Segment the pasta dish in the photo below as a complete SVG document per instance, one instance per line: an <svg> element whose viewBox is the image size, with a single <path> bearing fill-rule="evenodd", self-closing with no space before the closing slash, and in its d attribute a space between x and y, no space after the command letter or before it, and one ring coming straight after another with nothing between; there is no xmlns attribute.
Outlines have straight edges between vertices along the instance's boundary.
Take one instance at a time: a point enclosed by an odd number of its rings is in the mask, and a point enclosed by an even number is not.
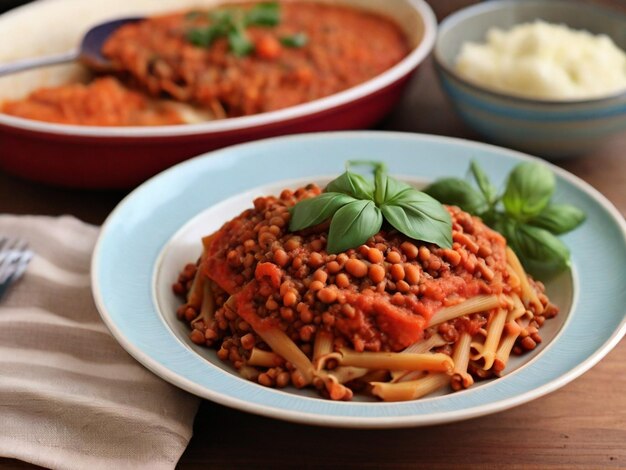
<svg viewBox="0 0 626 470"><path fill-rule="evenodd" d="M308 102L340 92L369 80L397 64L409 53L408 38L397 24L384 16L362 9L322 2L261 2L257 3L230 3L203 10L196 9L154 16L123 25L109 36L103 45L102 53L111 63L111 70L97 71L90 83L72 83L33 91L29 96L0 103L0 112L24 118L67 124L106 126L136 126L173 125L244 116L273 111ZM367 30L367 41L362 35Z"/></svg>
<svg viewBox="0 0 626 470"><path fill-rule="evenodd" d="M559 311L546 296L543 284L527 275L503 236L457 206L445 206L452 225L452 248L414 240L387 225L360 246L331 254L327 249L329 221L298 231L288 230L294 204L320 195L323 191L314 184L293 191L286 189L278 196L258 197L251 207L202 240L203 252L197 262L187 264L172 287L184 300L176 315L191 326L190 339L195 343L216 349L219 359L230 362L242 377L270 387L317 387L321 396L335 400L350 400L354 393L368 393L386 401L412 400L441 389L461 390L471 386L475 381L501 376L510 357L534 349L540 341L539 328Z"/></svg>

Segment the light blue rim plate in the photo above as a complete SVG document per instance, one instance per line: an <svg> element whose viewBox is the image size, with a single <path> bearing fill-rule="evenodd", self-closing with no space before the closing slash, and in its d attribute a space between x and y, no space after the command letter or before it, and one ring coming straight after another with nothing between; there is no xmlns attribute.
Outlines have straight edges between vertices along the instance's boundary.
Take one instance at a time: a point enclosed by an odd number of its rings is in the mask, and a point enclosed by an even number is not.
<svg viewBox="0 0 626 470"><path fill-rule="evenodd" d="M152 283L159 254L173 235L194 216L220 201L252 188L281 180L342 173L344 160L359 158L382 160L388 165L390 173L433 179L445 176L464 176L471 159L476 159L496 181L501 181L515 164L533 158L521 153L489 145L438 136L372 131L310 134L269 139L223 149L182 163L145 182L124 199L110 215L103 226L94 253L91 272L94 298L103 320L119 343L143 365L167 381L194 394L230 407L275 418L315 425L380 428L426 425L467 419L503 410L526 402L553 391L579 376L594 365L615 346L626 332L626 224L620 214L601 194L573 175L553 166L558 182L556 197L579 207L589 215L583 227L563 237L572 252L572 260L580 288L562 331L540 355L513 374L461 393L402 403L333 402L262 387L214 366L180 342L159 316L152 296Z"/></svg>

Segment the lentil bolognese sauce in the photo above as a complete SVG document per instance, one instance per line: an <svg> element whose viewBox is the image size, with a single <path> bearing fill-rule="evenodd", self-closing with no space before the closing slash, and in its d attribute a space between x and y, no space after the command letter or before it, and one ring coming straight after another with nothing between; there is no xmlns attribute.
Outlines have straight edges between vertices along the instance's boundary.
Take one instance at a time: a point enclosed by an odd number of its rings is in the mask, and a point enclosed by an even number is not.
<svg viewBox="0 0 626 470"><path fill-rule="evenodd" d="M387 224L358 247L335 253L328 252L329 220L301 230L289 231L294 205L322 194L321 188L312 184L294 191L286 189L279 195L255 198L252 207L224 224L219 230L203 239L203 252L197 263L187 263L173 286L174 292L186 300L177 310L178 318L189 323L192 342L216 349L219 359L231 362L243 377L271 387L314 385L322 396L336 400L351 400L355 391L364 391L387 401L412 400L447 386L457 390L469 387L476 380L500 376L511 354L520 354L535 347L541 340L537 329L559 311L545 296L543 284L528 277L504 238L476 218L452 205L443 209L450 215L452 238L451 248L414 240Z"/></svg>
<svg viewBox="0 0 626 470"><path fill-rule="evenodd" d="M7 102L2 106L2 112L24 118L66 124L74 124L100 126L142 126L184 124L184 120L179 112L172 104L153 100L140 92L127 88L115 77L101 77L88 84L73 84L52 88L44 88L34 91L26 99Z"/></svg>
<svg viewBox="0 0 626 470"><path fill-rule="evenodd" d="M113 74L84 85L73 84L36 91L24 99L5 103L0 109L5 113L37 120L86 125L151 125L184 123L186 116L161 103L163 99L184 103L209 113L212 119L242 116L272 111L322 98L362 83L385 71L403 59L409 52L408 40L397 24L383 16L355 8L313 2L230 3L209 11L188 11L156 16L122 26L104 44L103 53L113 63ZM121 93L130 99L115 99ZM114 106L101 105L110 99Z"/></svg>

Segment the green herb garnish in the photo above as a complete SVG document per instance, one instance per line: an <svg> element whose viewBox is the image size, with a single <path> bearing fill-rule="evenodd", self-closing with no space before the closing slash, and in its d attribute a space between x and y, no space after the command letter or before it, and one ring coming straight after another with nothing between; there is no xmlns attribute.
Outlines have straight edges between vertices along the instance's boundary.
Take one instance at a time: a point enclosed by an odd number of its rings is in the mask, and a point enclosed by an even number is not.
<svg viewBox="0 0 626 470"><path fill-rule="evenodd" d="M280 6L278 2L265 2L258 4L247 10L236 8L223 9L210 12L208 16L211 22L208 26L192 28L187 31L186 37L189 42L200 47L208 47L217 39L223 37L227 38L230 52L240 57L251 54L254 50L254 45L246 35L245 29L250 26L272 27L278 25L281 19ZM302 32L292 36L281 38L281 43L287 47L302 47L309 40ZM186 16L188 20L195 20L199 17L197 12L192 12Z"/></svg>
<svg viewBox="0 0 626 470"><path fill-rule="evenodd" d="M254 25L261 26L275 26L279 24L281 16L279 2L265 2L255 5L253 8L246 12L243 19L246 26Z"/></svg>
<svg viewBox="0 0 626 470"><path fill-rule="evenodd" d="M451 217L447 211L437 200L405 183L388 176L384 164L378 162L362 161L348 161L346 165L346 171L327 185L325 192L316 197L303 200L291 208L290 231L296 231L317 225L331 218L326 248L328 253L337 253L360 246L381 230L384 221L403 234L414 239L432 243L445 248L452 248L452 230ZM374 182L370 181L349 169L355 165L368 165L374 168Z"/></svg>
<svg viewBox="0 0 626 470"><path fill-rule="evenodd" d="M185 19L191 21L195 20L201 17L202 15L202 13L200 11L196 10L192 10L185 14Z"/></svg>
<svg viewBox="0 0 626 470"><path fill-rule="evenodd" d="M284 36L280 38L280 41L283 46L293 48L299 48L305 46L308 42L308 36L304 33L299 33L289 36Z"/></svg>
<svg viewBox="0 0 626 470"><path fill-rule="evenodd" d="M585 214L576 207L566 204L553 204L551 200L556 186L554 174L544 165L532 162L521 163L514 168L509 175L504 192L499 195L497 190L477 163L473 161L469 167L478 189L466 181L458 178L445 178L437 181L426 188L426 192L444 204L455 205L470 213L481 217L485 223L505 236L510 247L515 251L527 271L538 277L547 278L569 266L570 254L568 249L556 236L573 230L585 220Z"/></svg>
<svg viewBox="0 0 626 470"><path fill-rule="evenodd" d="M248 55L254 51L254 45L249 39L246 35L243 29L237 28L228 32L227 36L228 40L229 48L236 56L241 57Z"/></svg>

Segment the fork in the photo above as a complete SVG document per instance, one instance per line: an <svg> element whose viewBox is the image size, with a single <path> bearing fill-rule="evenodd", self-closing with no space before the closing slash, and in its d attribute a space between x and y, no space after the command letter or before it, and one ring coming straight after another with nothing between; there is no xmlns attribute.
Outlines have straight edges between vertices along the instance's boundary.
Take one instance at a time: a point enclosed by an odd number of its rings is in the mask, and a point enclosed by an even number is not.
<svg viewBox="0 0 626 470"><path fill-rule="evenodd" d="M13 238L4 236L0 236L0 300L11 285L21 277L34 254L28 247L27 242L19 238Z"/></svg>

